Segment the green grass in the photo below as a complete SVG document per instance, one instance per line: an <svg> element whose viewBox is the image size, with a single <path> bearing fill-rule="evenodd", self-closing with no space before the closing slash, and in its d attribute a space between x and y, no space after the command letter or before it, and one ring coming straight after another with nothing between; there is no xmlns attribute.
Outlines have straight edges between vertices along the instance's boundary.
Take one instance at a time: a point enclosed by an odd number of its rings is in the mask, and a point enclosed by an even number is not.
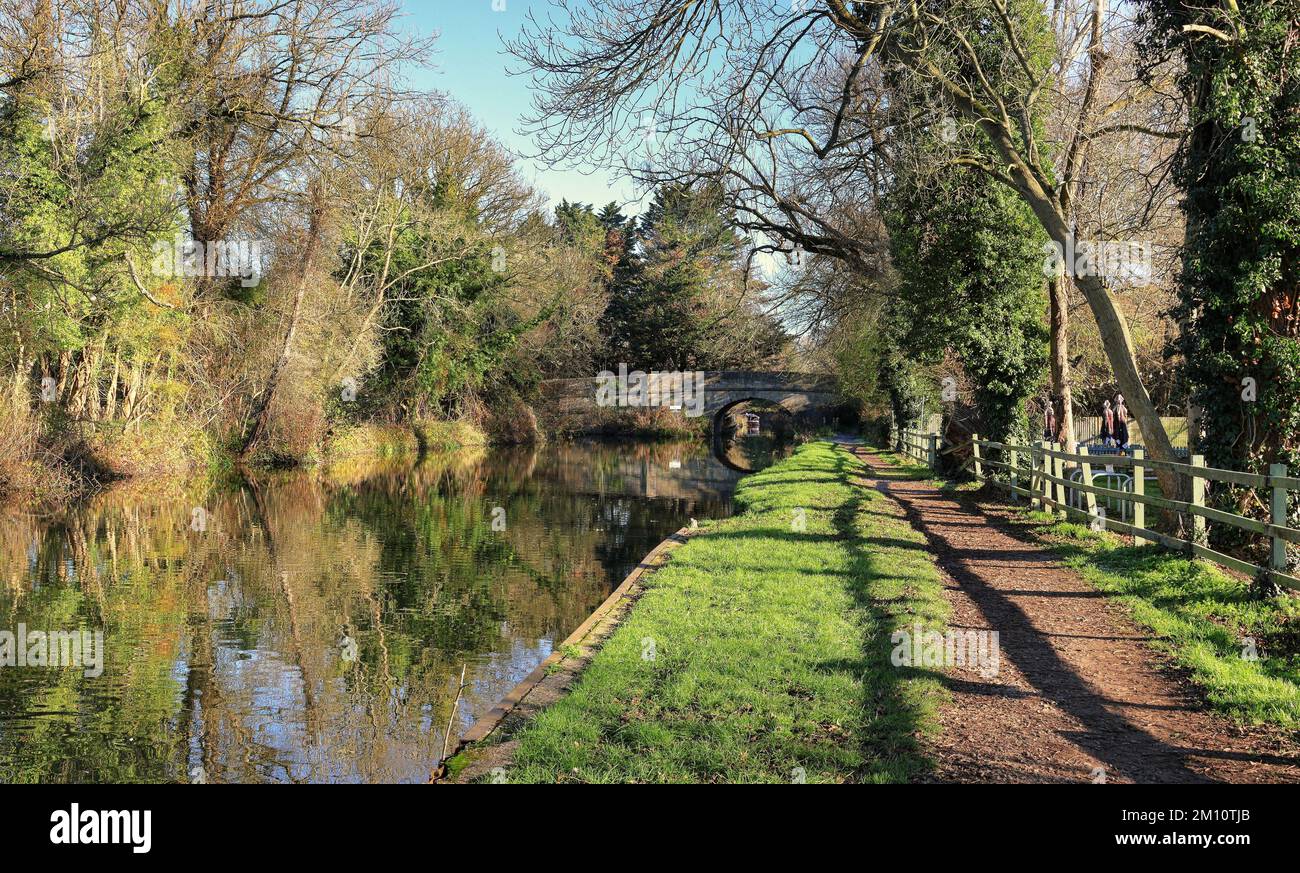
<svg viewBox="0 0 1300 873"><path fill-rule="evenodd" d="M737 493L738 516L719 522L674 552L669 565L648 577L647 590L567 695L525 727L508 778L517 782L903 782L928 767L916 737L933 729L944 692L936 673L889 664L891 631L919 622L941 631L947 609L938 572L925 551L923 538L901 519L892 500L848 480L862 468L854 458L824 442L814 442L778 464L744 480ZM805 528L794 523L797 509L804 511Z"/></svg>
<svg viewBox="0 0 1300 873"><path fill-rule="evenodd" d="M1193 681L1203 689L1209 704L1240 721L1300 728L1300 599L1289 596L1264 601L1252 599L1248 582L1234 578L1205 562L1188 560L1154 545L1128 546L1115 536L1091 531L1086 525L1056 520L1046 513L1025 513L1025 522L1074 568L1094 585L1130 610L1133 619L1157 635L1156 645L1189 671ZM1250 659L1245 639L1254 639L1256 659Z"/></svg>

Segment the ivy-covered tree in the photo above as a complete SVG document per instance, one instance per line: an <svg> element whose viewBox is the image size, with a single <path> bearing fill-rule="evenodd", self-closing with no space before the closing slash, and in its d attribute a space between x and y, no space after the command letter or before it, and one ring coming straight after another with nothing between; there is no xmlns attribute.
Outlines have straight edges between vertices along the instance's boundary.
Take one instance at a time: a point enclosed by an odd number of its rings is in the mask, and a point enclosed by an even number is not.
<svg viewBox="0 0 1300 873"><path fill-rule="evenodd" d="M1191 131L1179 158L1177 175L1186 192L1187 231L1177 315L1183 326L1180 343L1193 402L1200 407L1198 442L1210 466L1263 473L1275 462L1300 469L1300 54L1295 45L1300 26L1300 0L1254 0L1248 3L1146 2L1145 13L1155 59L1177 52L1184 63L1180 83L1188 99ZM1267 518L1267 498L1248 488L1225 489L1218 498L1240 513ZM1231 528L1215 526L1216 535L1232 536Z"/></svg>
<svg viewBox="0 0 1300 873"><path fill-rule="evenodd" d="M59 407L88 420L112 419L119 410L129 412L124 380L118 377L146 356L171 355L178 351L176 327L183 317L143 297L127 261L143 269L152 261L155 243L168 241L179 224L174 94L162 76L145 81L141 73L105 62L87 73L96 93L94 125L81 120L58 95L61 89L88 88L81 79L49 60L41 73L15 80L0 95L0 288L7 316L0 354L13 365L14 396L26 395L33 371L57 380ZM34 50L54 54L52 23L45 8L30 25ZM105 52L113 34L96 32L91 45ZM162 63L163 55L146 39L152 63Z"/></svg>
<svg viewBox="0 0 1300 873"><path fill-rule="evenodd" d="M878 361L880 384L888 396L894 424L895 449L903 451L902 430L920 430L924 424L926 401L934 395L933 387L925 377L918 363L904 350L903 341L905 327L896 321L886 324Z"/></svg>
<svg viewBox="0 0 1300 873"><path fill-rule="evenodd" d="M369 378L360 411L398 417L399 411L414 416L455 414L463 401L480 393L488 379L504 362L518 337L529 325L509 316L500 302L508 281L495 262L491 242L481 238L472 224L466 222L460 235L434 241L431 228L417 225L406 228L390 248L377 246L364 254L365 269L378 272L382 266L401 278L389 288L390 302L384 312L378 365ZM446 258L430 257L441 249L446 251Z"/></svg>
<svg viewBox="0 0 1300 873"><path fill-rule="evenodd" d="M973 386L978 433L995 441L1024 437L1024 400L1042 384L1047 350L1042 245L1045 238L1026 206L1005 189L950 171L928 180L924 187L905 180L890 197L886 220L890 230L892 258L899 277L897 318L904 326L900 344L915 361L937 366L947 349L957 354Z"/></svg>

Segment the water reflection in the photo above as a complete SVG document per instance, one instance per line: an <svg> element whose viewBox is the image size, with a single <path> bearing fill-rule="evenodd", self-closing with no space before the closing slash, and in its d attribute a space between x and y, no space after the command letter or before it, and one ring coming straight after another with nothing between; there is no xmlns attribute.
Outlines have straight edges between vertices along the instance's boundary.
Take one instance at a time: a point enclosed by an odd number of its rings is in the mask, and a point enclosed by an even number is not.
<svg viewBox="0 0 1300 873"><path fill-rule="evenodd" d="M104 674L94 678L73 667L0 667L0 782L208 781L227 782L424 781L438 758L462 663L469 667L456 730L463 730L566 637L654 544L689 519L725 516L738 474L714 460L703 445L565 445L431 459L417 468L278 477L235 491L144 500L115 492L49 519L10 509L0 516L0 629L104 630ZM207 530L195 530L193 508L205 509Z"/></svg>
<svg viewBox="0 0 1300 873"><path fill-rule="evenodd" d="M722 458L729 468L737 472L751 472L763 469L790 455L796 446L795 439L769 435L738 436L721 443Z"/></svg>
<svg viewBox="0 0 1300 873"><path fill-rule="evenodd" d="M713 433L714 455L723 465L737 472L751 472L760 470L791 454L798 440L794 417L776 403L759 400L746 400L727 407L716 419Z"/></svg>

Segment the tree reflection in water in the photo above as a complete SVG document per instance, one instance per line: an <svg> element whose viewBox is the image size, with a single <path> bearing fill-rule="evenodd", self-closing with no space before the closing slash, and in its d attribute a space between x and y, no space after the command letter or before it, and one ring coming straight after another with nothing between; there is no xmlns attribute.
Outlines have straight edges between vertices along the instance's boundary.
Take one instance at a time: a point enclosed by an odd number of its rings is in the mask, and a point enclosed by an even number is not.
<svg viewBox="0 0 1300 873"><path fill-rule="evenodd" d="M0 629L104 630L104 674L89 679L78 669L0 667L0 782L234 782L424 781L437 760L462 663L470 667L458 717L460 731L545 658L658 541L690 519L724 516L738 475L711 458L705 446L561 444L535 449L431 457L418 467L275 476L237 490L157 499L113 491L47 518L13 508L0 513ZM206 531L192 529L194 507L207 511ZM505 530L493 530L493 508L504 508Z"/></svg>

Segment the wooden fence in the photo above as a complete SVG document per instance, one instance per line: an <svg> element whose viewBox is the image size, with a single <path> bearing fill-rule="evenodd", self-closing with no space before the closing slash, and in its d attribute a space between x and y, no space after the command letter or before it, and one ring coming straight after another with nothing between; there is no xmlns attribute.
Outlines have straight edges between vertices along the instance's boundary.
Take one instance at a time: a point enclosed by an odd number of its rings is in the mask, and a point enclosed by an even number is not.
<svg viewBox="0 0 1300 873"><path fill-rule="evenodd" d="M1142 448L1133 448L1131 455L1090 455L1085 445L1076 453L1065 453L1058 444L1042 442L1029 445L992 442L974 435L969 444L972 456L970 462L977 479L995 483L1014 496L1027 497L1033 508L1085 516L1095 528L1115 530L1133 535L1135 543L1154 542L1184 554L1195 556L1253 577L1265 574L1279 585L1300 591L1300 578L1287 573L1287 543L1300 544L1300 531L1288 526L1288 492L1300 490L1300 478L1291 477L1285 464L1271 464L1268 476L1206 467L1202 455L1192 455L1188 464L1145 458ZM1225 525L1272 540L1269 565L1262 567L1208 548L1206 534L1208 522ZM1271 492L1270 524L1206 505L1207 490L1217 483L1230 484ZM934 469L939 452L946 451L939 434L903 430L899 436L906 455ZM1190 481L1190 502L1146 492L1147 471L1169 471ZM1176 511L1191 519L1190 541L1147 527L1146 507ZM1129 487L1122 489L1095 485L1095 478L1107 477L1113 483L1115 469L1130 471ZM1115 520L1098 503L1098 497L1113 505L1125 505L1127 521ZM1071 497L1082 498L1083 510L1072 504ZM999 461L990 457L991 449L1002 455Z"/></svg>

